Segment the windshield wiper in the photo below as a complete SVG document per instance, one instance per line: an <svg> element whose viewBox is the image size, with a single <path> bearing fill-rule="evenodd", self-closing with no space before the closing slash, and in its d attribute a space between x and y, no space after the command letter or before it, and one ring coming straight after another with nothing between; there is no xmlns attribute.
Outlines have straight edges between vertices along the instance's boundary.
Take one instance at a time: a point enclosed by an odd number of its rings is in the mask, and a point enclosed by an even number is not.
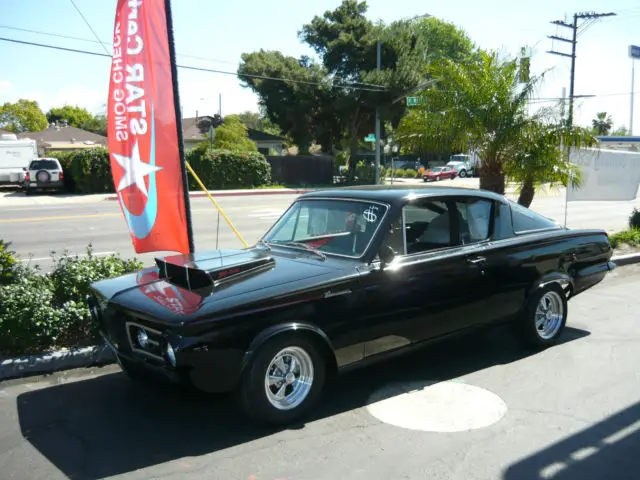
<svg viewBox="0 0 640 480"><path fill-rule="evenodd" d="M313 253L319 256L324 260L327 258L325 254L313 247L303 242L292 241L289 241L282 243L282 245L298 247L301 247L308 251Z"/></svg>

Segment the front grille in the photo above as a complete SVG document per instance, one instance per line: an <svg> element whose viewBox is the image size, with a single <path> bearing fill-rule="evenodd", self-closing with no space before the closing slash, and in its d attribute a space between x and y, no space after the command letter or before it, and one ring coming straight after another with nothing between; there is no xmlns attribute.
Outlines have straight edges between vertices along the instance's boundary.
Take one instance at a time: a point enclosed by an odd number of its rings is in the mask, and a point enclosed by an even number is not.
<svg viewBox="0 0 640 480"><path fill-rule="evenodd" d="M164 354L166 346L166 340L160 331L150 328L135 322L127 321L125 325L127 335L130 348L134 353L143 355L147 357L164 363L165 359Z"/></svg>

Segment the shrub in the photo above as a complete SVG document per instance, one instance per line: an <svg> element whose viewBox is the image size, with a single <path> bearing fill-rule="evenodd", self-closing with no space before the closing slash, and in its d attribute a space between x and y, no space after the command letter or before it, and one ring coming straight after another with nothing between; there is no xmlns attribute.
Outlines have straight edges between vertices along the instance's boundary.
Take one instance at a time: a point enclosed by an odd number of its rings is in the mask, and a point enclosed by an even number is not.
<svg viewBox="0 0 640 480"><path fill-rule="evenodd" d="M11 243L0 240L0 285L8 284L13 282L16 270L18 264L18 260L15 255L15 252L9 250Z"/></svg>
<svg viewBox="0 0 640 480"><path fill-rule="evenodd" d="M109 153L107 149L103 148L93 148L80 151L68 152L51 152L48 156L54 157L58 158L62 165L65 179L65 186L69 191L82 194L103 193L113 193L115 190L110 168Z"/></svg>
<svg viewBox="0 0 640 480"><path fill-rule="evenodd" d="M640 210L636 209L635 207L632 213L629 218L629 227L632 229L640 229Z"/></svg>
<svg viewBox="0 0 640 480"><path fill-rule="evenodd" d="M424 167L420 167L417 172L416 178L422 178L426 170Z"/></svg>
<svg viewBox="0 0 640 480"><path fill-rule="evenodd" d="M401 169L396 169L395 172L394 176L398 178L402 178L405 177L405 170Z"/></svg>
<svg viewBox="0 0 640 480"><path fill-rule="evenodd" d="M406 178L416 178L417 176L417 171L413 169L407 169L406 168L405 173Z"/></svg>
<svg viewBox="0 0 640 480"><path fill-rule="evenodd" d="M636 228L631 229L626 231L618 232L610 236L610 242L613 248L617 248L624 244L632 246L640 246L640 229Z"/></svg>
<svg viewBox="0 0 640 480"><path fill-rule="evenodd" d="M257 152L242 153L225 150L213 150L200 147L192 150L187 154L187 160L200 179L208 189L219 189L252 188L271 184L271 166L264 156ZM190 188L195 189L201 188L191 174L189 175Z"/></svg>
<svg viewBox="0 0 640 480"><path fill-rule="evenodd" d="M55 347L73 347L93 344L97 339L90 318L88 307L85 300L90 283L102 279L116 276L140 269L143 265L135 259L131 260L121 259L117 254L106 257L94 257L90 245L86 257L69 256L66 252L59 258L54 258L54 268L51 274L40 273L36 268L25 266L18 266L15 271L12 282L0 286L0 355L19 355L35 353Z"/></svg>

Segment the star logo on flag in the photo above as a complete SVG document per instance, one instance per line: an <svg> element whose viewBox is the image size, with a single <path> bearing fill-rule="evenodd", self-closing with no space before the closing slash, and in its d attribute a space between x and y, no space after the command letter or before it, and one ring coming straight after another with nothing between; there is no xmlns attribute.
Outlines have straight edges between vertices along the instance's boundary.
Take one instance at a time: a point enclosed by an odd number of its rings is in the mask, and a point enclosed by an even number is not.
<svg viewBox="0 0 640 480"><path fill-rule="evenodd" d="M113 156L116 161L125 171L119 182L117 190L119 192L135 184L142 193L148 198L148 193L144 178L152 173L160 170L163 168L141 161L139 153L138 143L137 140L132 149L130 156L121 155L113 153Z"/></svg>

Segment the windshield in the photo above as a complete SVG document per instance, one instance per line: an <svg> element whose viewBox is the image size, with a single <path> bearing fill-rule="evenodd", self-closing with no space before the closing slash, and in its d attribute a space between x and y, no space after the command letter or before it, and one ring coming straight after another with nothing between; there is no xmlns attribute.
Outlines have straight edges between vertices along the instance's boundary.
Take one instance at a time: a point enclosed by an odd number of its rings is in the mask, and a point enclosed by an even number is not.
<svg viewBox="0 0 640 480"><path fill-rule="evenodd" d="M262 240L269 244L286 246L292 248L310 247L321 252L357 258L362 256L366 250L387 211L388 206L374 202L331 199L306 199L296 201L288 211L282 216ZM297 245L290 242L297 242L305 245Z"/></svg>
<svg viewBox="0 0 640 480"><path fill-rule="evenodd" d="M444 169L444 167L436 167L432 169L432 171L437 172L443 171Z"/></svg>
<svg viewBox="0 0 640 480"><path fill-rule="evenodd" d="M30 170L43 169L51 170L55 170L58 169L58 165L56 161L54 160L36 160L31 162L30 166Z"/></svg>

